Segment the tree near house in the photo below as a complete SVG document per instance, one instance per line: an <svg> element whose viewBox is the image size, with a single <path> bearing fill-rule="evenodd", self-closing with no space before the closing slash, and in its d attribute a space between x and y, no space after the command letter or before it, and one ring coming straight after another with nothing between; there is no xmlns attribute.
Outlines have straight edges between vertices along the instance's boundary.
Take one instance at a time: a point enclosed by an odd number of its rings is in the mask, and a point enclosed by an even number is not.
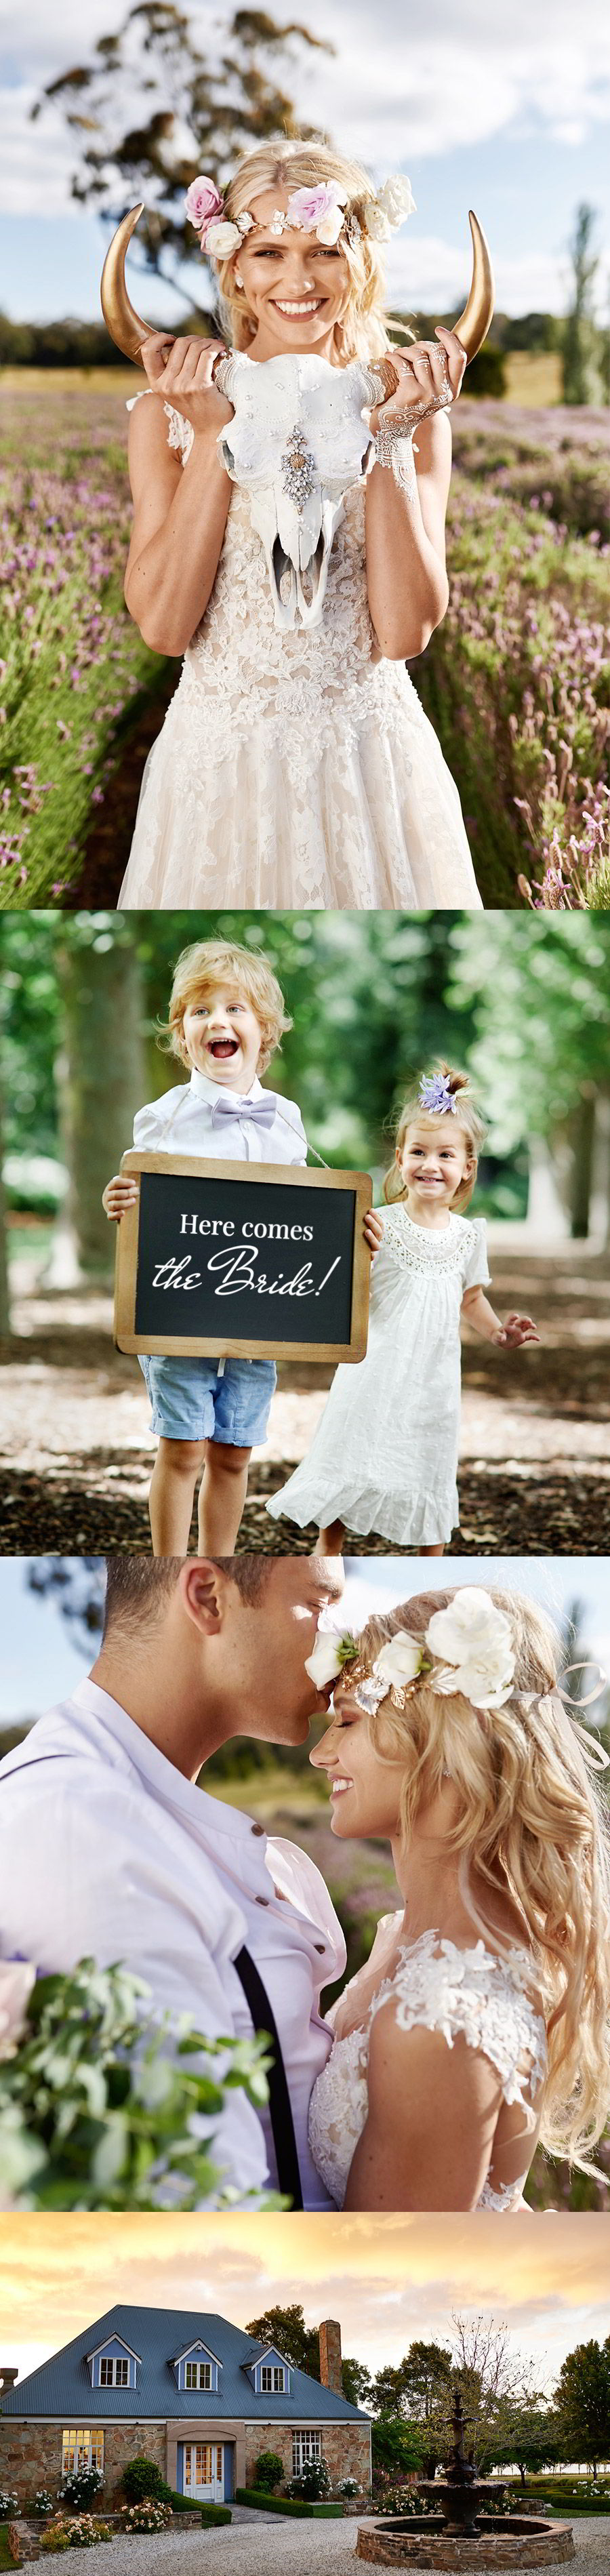
<svg viewBox="0 0 610 2576"><path fill-rule="evenodd" d="M563 2458L572 2457L588 2464L596 2481L599 2464L610 2456L610 2334L601 2345L595 2338L580 2344L566 2358L562 2365L555 2395L558 2437Z"/></svg>
<svg viewBox="0 0 610 2576"><path fill-rule="evenodd" d="M245 2330L253 2339L266 2346L276 2348L287 2362L320 2382L320 2366L318 2328L305 2326L303 2305L295 2303L286 2307L272 2306L258 2318L247 2323Z"/></svg>
<svg viewBox="0 0 610 2576"><path fill-rule="evenodd" d="M509 2469L514 2463L518 2467L521 2489L525 2489L527 2477L538 2476L545 2468L554 2466L562 2456L558 2443L557 2422L552 2410L541 2396L524 2406L515 2408L507 2435L494 2447L490 2466Z"/></svg>
<svg viewBox="0 0 610 2576"><path fill-rule="evenodd" d="M402 2467L423 2465L426 2476L433 2477L447 2445L446 2427L451 2405L451 2351L433 2342L427 2343L419 2339L414 2342L398 2365L388 2365L378 2373L373 2385L373 2402L378 2418L398 2422L401 2430L421 2428L421 2445L412 2461L405 2459Z"/></svg>
<svg viewBox="0 0 610 2576"><path fill-rule="evenodd" d="M144 0L129 9L119 30L99 37L88 60L73 65L48 84L31 112L36 119L49 102L62 108L79 161L71 182L71 195L116 225L128 206L142 198L145 205L134 246L135 258L177 290L184 263L189 263L199 315L212 306L211 281L184 213L184 195L192 179L204 169L223 189L241 153L279 133L313 132L298 116L292 97L280 84L283 64L314 48L332 52L335 48L301 23L279 25L266 9L238 8L211 39L206 53L201 52L191 18L168 0Z"/></svg>
<svg viewBox="0 0 610 2576"><path fill-rule="evenodd" d="M383 2492L389 2481L393 2486L401 2484L413 2472L434 2476L434 2467L430 2468L425 2431L422 2425L400 2416L382 2414L373 2422L371 2436L373 2483L375 2490Z"/></svg>

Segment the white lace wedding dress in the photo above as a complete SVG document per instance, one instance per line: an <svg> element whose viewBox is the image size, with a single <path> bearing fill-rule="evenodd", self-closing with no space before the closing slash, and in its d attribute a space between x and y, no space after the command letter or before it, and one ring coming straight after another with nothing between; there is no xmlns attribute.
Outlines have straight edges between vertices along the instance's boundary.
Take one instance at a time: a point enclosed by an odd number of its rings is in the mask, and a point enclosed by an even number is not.
<svg viewBox="0 0 610 2576"><path fill-rule="evenodd" d="M286 1484L265 1505L269 1516L327 1528L337 1518L361 1537L373 1531L412 1549L448 1541L459 1518L457 1473L460 1391L460 1309L465 1288L489 1283L484 1221L450 1213L446 1227L435 1229L415 1225L402 1201L383 1209L383 1240L373 1262L368 1348L361 1363L339 1365L310 1450Z"/></svg>
<svg viewBox="0 0 610 2576"><path fill-rule="evenodd" d="M313 2087L309 2116L309 2138L314 2163L331 2198L342 2208L353 2156L366 2121L368 2105L368 2049L373 2015L393 1996L398 2026L407 2032L417 2027L441 2032L450 2050L459 2033L492 2064L500 2079L504 2104L519 2104L524 2112L523 2166L517 2179L494 2188L494 2148L477 2208L506 2213L523 2206L522 2195L536 2140L535 2100L547 2070L546 2027L535 1998L535 1972L530 1954L516 1947L501 1959L479 1939L472 1949L464 1950L428 1930L411 1947L403 1946L384 1977L384 1957L395 1949L398 1915L381 1918L371 1957L326 2017L332 2026L352 2016L361 1993L362 2011L356 2027L335 2038L331 2055Z"/></svg>
<svg viewBox="0 0 610 2576"><path fill-rule="evenodd" d="M404 665L381 659L372 630L366 591L363 482L348 491L332 551L322 622L311 629L283 633L276 628L262 542L252 526L247 492L233 484L223 548L209 605L186 653L178 687L144 771L131 853L118 908L208 907L219 904L261 908L481 908L457 790ZM169 443L187 462L194 432L168 403Z"/></svg>

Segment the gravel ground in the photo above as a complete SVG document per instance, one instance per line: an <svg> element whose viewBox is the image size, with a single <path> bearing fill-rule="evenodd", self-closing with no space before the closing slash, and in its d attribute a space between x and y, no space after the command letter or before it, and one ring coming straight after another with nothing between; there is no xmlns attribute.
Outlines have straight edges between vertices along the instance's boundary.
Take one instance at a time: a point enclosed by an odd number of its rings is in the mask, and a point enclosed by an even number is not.
<svg viewBox="0 0 610 2576"><path fill-rule="evenodd" d="M358 2525L356 2518L343 2521L295 2523L275 2517L273 2533L270 2519L255 2516L246 2530L241 2522L210 2529L148 2536L137 2541L121 2536L103 2548L99 2576L139 2576L178 2576L189 2576L190 2567L207 2569L209 2551L213 2550L213 2568L224 2551L227 2561L227 2576L273 2576L274 2569L292 2571L292 2576L306 2576L319 2567L324 2576L342 2576L353 2565ZM575 2524L576 2555L573 2563L576 2576L601 2576L602 2568L608 2569L610 2548L610 2521L605 2518L584 2518ZM70 2576L92 2576L91 2551L71 2550L69 2560ZM465 2551L461 2576L473 2576Z"/></svg>

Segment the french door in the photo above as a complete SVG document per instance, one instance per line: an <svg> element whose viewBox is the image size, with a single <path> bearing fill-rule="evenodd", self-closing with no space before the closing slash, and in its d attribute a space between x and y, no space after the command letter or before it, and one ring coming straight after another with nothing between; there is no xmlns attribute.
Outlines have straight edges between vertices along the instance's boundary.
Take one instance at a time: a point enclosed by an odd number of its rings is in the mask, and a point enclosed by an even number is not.
<svg viewBox="0 0 610 2576"><path fill-rule="evenodd" d="M220 2443L188 2443L184 2444L184 2491L194 2499L209 2502L222 2502L224 2498L224 2445Z"/></svg>

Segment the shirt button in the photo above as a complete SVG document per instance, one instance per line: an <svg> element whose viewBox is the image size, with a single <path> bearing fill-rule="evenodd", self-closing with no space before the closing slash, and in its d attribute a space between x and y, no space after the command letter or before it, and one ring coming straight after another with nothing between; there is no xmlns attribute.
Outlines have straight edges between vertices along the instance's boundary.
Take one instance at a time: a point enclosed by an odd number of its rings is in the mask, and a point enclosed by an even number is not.
<svg viewBox="0 0 610 2576"><path fill-rule="evenodd" d="M252 1834L259 1837L264 1836L266 1829L261 1824L254 1822L251 1827Z"/></svg>
<svg viewBox="0 0 610 2576"><path fill-rule="evenodd" d="M257 1895L254 1901L260 1906L268 1907L269 1900L263 1896Z"/></svg>

